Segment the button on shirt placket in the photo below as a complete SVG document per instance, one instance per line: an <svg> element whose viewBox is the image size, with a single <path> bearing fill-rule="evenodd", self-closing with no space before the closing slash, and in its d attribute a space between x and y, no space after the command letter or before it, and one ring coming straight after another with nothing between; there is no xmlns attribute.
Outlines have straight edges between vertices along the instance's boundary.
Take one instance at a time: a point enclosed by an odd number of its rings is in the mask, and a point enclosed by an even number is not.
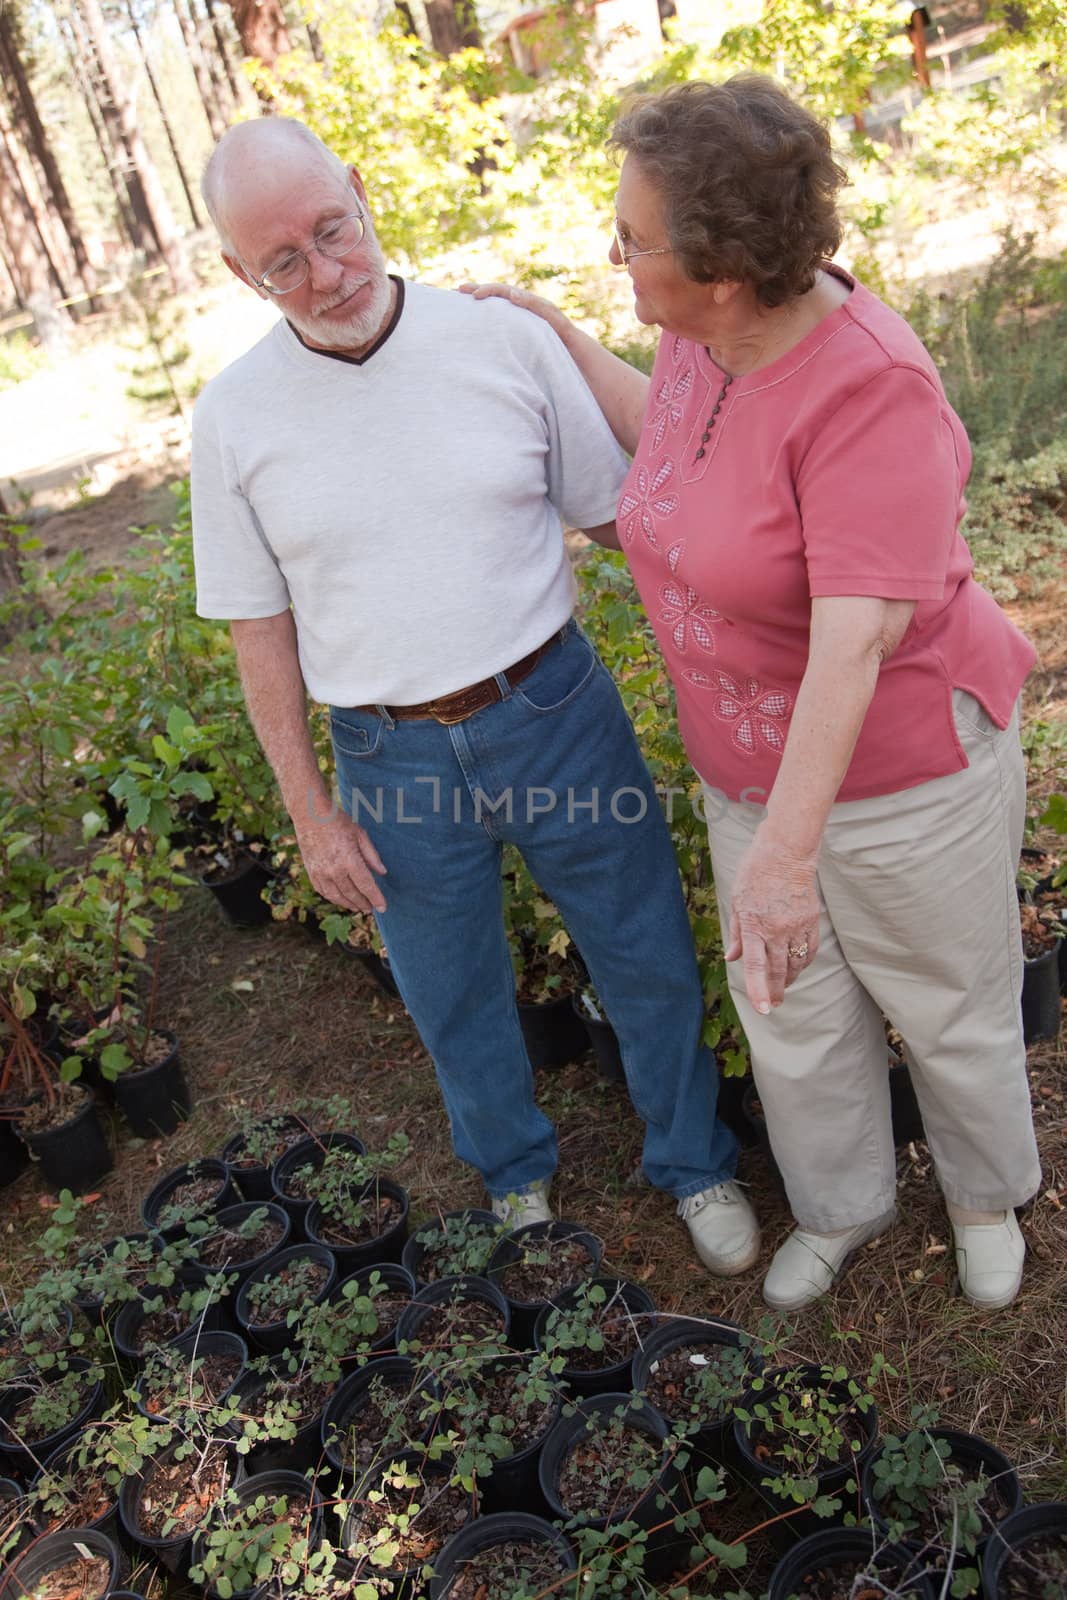
<svg viewBox="0 0 1067 1600"><path fill-rule="evenodd" d="M706 420L705 429L701 437L701 444L695 453L694 461L698 461L706 455L706 446L710 438L711 431L715 425L716 419L726 398L727 392L733 381L733 374L726 376L713 407L711 414Z"/></svg>

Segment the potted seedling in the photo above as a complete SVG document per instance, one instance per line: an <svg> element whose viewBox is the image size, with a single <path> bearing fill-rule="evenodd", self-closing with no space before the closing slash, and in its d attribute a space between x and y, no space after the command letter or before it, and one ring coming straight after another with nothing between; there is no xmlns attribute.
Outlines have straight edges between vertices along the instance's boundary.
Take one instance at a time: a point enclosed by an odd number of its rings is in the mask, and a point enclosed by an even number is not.
<svg viewBox="0 0 1067 1600"><path fill-rule="evenodd" d="M119 1501L120 1518L126 1532L172 1573L177 1572L187 1560L193 1536L234 1479L234 1450L231 1440L194 1431L178 1431L162 1428L158 1430L157 1449L122 1482Z"/></svg>
<svg viewBox="0 0 1067 1600"><path fill-rule="evenodd" d="M257 1113L246 1113L239 1118L239 1131L228 1140L221 1152L221 1160L227 1164L244 1199L248 1201L270 1201L273 1196L270 1174L275 1163L294 1145L311 1136L314 1131L307 1117L296 1111L264 1116Z"/></svg>
<svg viewBox="0 0 1067 1600"><path fill-rule="evenodd" d="M306 1244L286 1248L272 1257L248 1277L238 1292L234 1314L242 1330L266 1353L278 1353L293 1342L297 1325L309 1307L326 1298L336 1279L337 1267L331 1252L324 1247Z"/></svg>
<svg viewBox="0 0 1067 1600"><path fill-rule="evenodd" d="M564 1290L595 1274L603 1256L603 1242L578 1224L562 1220L530 1224L509 1234L497 1244L486 1268L486 1276L505 1294L511 1313L511 1339L514 1344L527 1346L532 1343L534 1324L543 1306Z"/></svg>
<svg viewBox="0 0 1067 1600"><path fill-rule="evenodd" d="M560 1416L564 1398L544 1356L517 1353L489 1354L459 1352L441 1376L448 1385L440 1424L449 1447L454 1452L457 1473L466 1484L480 1479L482 1508L490 1512L533 1510L547 1512L539 1486L538 1465L544 1442Z"/></svg>
<svg viewBox="0 0 1067 1600"><path fill-rule="evenodd" d="M414 1361L404 1356L384 1356L372 1360L342 1383L326 1407L320 1433L325 1454L331 1465L351 1481L394 1453L426 1443L439 1426L441 1406L440 1387L432 1373L417 1367Z"/></svg>
<svg viewBox="0 0 1067 1600"><path fill-rule="evenodd" d="M728 1457L735 1408L752 1377L763 1366L755 1341L735 1325L722 1320L673 1317L663 1320L646 1338L633 1363L633 1384L686 1440L692 1468L721 1464Z"/></svg>
<svg viewBox="0 0 1067 1600"><path fill-rule="evenodd" d="M426 1284L448 1276L483 1276L495 1247L507 1232L506 1224L491 1211L468 1208L463 1210L443 1214L421 1226L407 1242L402 1255L402 1264L410 1270L419 1284Z"/></svg>
<svg viewBox="0 0 1067 1600"><path fill-rule="evenodd" d="M404 1134L393 1135L384 1151L364 1154L340 1145L326 1150L322 1162L307 1174L304 1194L313 1201L304 1222L308 1240L327 1246L336 1256L340 1270L346 1274L380 1261L399 1261L407 1236L408 1192L382 1175L408 1155L408 1140Z"/></svg>
<svg viewBox="0 0 1067 1600"><path fill-rule="evenodd" d="M1057 1600L1067 1592L1067 1503L1034 1504L1017 1511L997 1524L987 1540L982 1567L985 1600Z"/></svg>
<svg viewBox="0 0 1067 1600"><path fill-rule="evenodd" d="M539 1313L534 1330L535 1348L550 1357L551 1369L575 1395L587 1396L607 1392L625 1392L632 1387L632 1360L655 1325L655 1307L652 1298L639 1286L617 1278L595 1277L562 1292Z"/></svg>
<svg viewBox="0 0 1067 1600"><path fill-rule="evenodd" d="M22 1477L32 1476L36 1467L104 1409L103 1368L81 1356L40 1357L36 1363L5 1382L0 1391L0 1459Z"/></svg>
<svg viewBox="0 0 1067 1600"><path fill-rule="evenodd" d="M424 1365L438 1372L451 1369L457 1358L477 1350L501 1349L506 1345L510 1321L507 1303L500 1291L485 1279L473 1276L444 1278L420 1289L401 1318L397 1332L399 1353L416 1355Z"/></svg>
<svg viewBox="0 0 1067 1600"><path fill-rule="evenodd" d="M311 1482L295 1472L279 1470L255 1474L239 1485L226 1490L195 1537L189 1575L214 1600L241 1600L274 1574L295 1583L321 1535L323 1509L321 1497Z"/></svg>
<svg viewBox="0 0 1067 1600"><path fill-rule="evenodd" d="M871 1389L885 1363L878 1355L865 1382L851 1376L843 1366L808 1364L773 1369L753 1377L734 1413L734 1438L747 1479L774 1510L791 1513L787 1523L776 1524L787 1539L816 1531L825 1519L841 1520L847 1509L861 1515L863 1504L859 1491L860 1474L877 1441L877 1414Z"/></svg>
<svg viewBox="0 0 1067 1600"><path fill-rule="evenodd" d="M919 1552L928 1568L951 1574L953 1595L962 1596L979 1593L981 1556L992 1530L1023 1505L1017 1474L1003 1453L977 1436L934 1425L933 1412L920 1410L915 1425L907 1435L886 1437L867 1465L862 1484L873 1521L889 1539Z"/></svg>
<svg viewBox="0 0 1067 1600"><path fill-rule="evenodd" d="M563 1580L577 1569L572 1544L562 1533L542 1518L517 1511L482 1516L467 1525L445 1542L435 1563L429 1591L430 1600L485 1600L490 1594L510 1600L514 1597L563 1594Z"/></svg>
<svg viewBox="0 0 1067 1600"><path fill-rule="evenodd" d="M435 1562L446 1540L477 1515L477 1496L456 1480L448 1457L433 1459L422 1452L405 1451L384 1463L378 1462L357 1484L350 1499L342 1533L342 1546L360 1571L388 1576L399 1592L423 1585L432 1573Z"/></svg>
<svg viewBox="0 0 1067 1600"><path fill-rule="evenodd" d="M1057 1037L1061 1020L1059 966L1059 953L1066 929L1055 906L1035 904L1028 898L1019 903L1024 957L1022 1003L1024 1038L1027 1044L1039 1039Z"/></svg>

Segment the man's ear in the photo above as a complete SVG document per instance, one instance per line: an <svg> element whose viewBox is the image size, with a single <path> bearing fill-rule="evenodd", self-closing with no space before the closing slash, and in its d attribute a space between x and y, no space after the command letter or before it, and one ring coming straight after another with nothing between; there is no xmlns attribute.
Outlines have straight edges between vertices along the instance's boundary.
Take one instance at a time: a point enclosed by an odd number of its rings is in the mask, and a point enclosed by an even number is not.
<svg viewBox="0 0 1067 1600"><path fill-rule="evenodd" d="M348 171L351 183L361 203L369 210L369 203L366 190L358 170L354 164L349 164Z"/></svg>
<svg viewBox="0 0 1067 1600"><path fill-rule="evenodd" d="M257 285L237 258L222 251L222 259L230 271L242 282L252 289L260 298L269 299L267 293Z"/></svg>

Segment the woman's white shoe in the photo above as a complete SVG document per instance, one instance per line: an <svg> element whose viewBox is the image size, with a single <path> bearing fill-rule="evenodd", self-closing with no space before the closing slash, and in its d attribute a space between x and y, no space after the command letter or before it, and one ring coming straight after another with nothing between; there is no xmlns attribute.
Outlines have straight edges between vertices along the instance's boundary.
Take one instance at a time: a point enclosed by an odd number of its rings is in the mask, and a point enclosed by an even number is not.
<svg viewBox="0 0 1067 1600"><path fill-rule="evenodd" d="M763 1296L766 1303L776 1310L796 1311L825 1294L844 1270L850 1257L859 1247L884 1233L895 1222L895 1209L879 1217L832 1235L824 1235L797 1228L787 1238L775 1254L763 1285Z"/></svg>

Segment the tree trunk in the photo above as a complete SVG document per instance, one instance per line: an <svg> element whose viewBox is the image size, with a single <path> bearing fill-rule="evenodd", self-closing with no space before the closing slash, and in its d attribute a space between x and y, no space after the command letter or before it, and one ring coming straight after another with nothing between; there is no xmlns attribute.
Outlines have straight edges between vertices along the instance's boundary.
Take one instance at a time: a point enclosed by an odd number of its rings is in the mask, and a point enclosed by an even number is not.
<svg viewBox="0 0 1067 1600"><path fill-rule="evenodd" d="M62 238L57 237L37 173L23 143L8 114L8 107L0 100L0 135L10 169L21 192L26 212L30 219L42 254L47 264L54 287L60 300L70 299L69 286L65 276L70 264L65 254Z"/></svg>
<svg viewBox="0 0 1067 1600"><path fill-rule="evenodd" d="M314 60L320 64L325 64L326 60L324 48L321 41L321 36L317 26L309 20L306 25L306 29L311 50Z"/></svg>
<svg viewBox="0 0 1067 1600"><path fill-rule="evenodd" d="M187 10L182 0L173 0L173 7L192 67L200 98L213 140L217 142L225 131L226 123L217 102L204 58L204 53L194 19Z"/></svg>
<svg viewBox="0 0 1067 1600"><path fill-rule="evenodd" d="M242 49L246 56L258 58L265 66L272 68L280 55L287 53L292 48L280 0L229 0Z"/></svg>
<svg viewBox="0 0 1067 1600"><path fill-rule="evenodd" d="M53 283L49 264L43 252L30 205L22 189L5 141L0 141L0 221L9 246L9 264L19 299L33 317L40 341L49 351L61 353L65 348L71 318L59 304Z"/></svg>
<svg viewBox="0 0 1067 1600"><path fill-rule="evenodd" d="M224 33L215 8L214 0L203 0L206 13L210 23L215 41L218 58L221 62L225 72L232 99L232 110L240 105L242 97L240 87L234 71Z"/></svg>
<svg viewBox="0 0 1067 1600"><path fill-rule="evenodd" d="M122 230L133 248L148 248L141 237L137 221L131 209L125 184L121 177L120 158L108 135L98 101L86 69L86 45L79 18L73 13L59 20L71 70L83 100L88 119L93 130L101 157L110 181Z"/></svg>
<svg viewBox="0 0 1067 1600"><path fill-rule="evenodd" d="M425 0L425 9L433 46L438 54L446 57L464 48L481 48L482 41L474 6L471 0Z"/></svg>
<svg viewBox="0 0 1067 1600"><path fill-rule="evenodd" d="M101 104L107 118L109 112L129 158L126 180L134 210L143 208L176 291L183 292L194 287L194 280L157 170L146 149L135 116L132 101L115 57L98 0L77 0L90 35L101 78Z"/></svg>
<svg viewBox="0 0 1067 1600"><path fill-rule="evenodd" d="M181 184L194 228L200 226L202 220L198 212L191 187L172 127L136 17L132 0L127 0L127 8L134 37L140 52L148 83L157 107L161 121Z"/></svg>
<svg viewBox="0 0 1067 1600"><path fill-rule="evenodd" d="M27 143L41 167L52 205L65 230L78 275L89 299L90 310L99 309L93 298L97 287L96 276L60 170L37 109L36 101L20 57L9 10L0 5L0 74L8 86Z"/></svg>
<svg viewBox="0 0 1067 1600"><path fill-rule="evenodd" d="M394 8L400 20L406 34L418 37L418 31L410 5L407 0L394 0Z"/></svg>

